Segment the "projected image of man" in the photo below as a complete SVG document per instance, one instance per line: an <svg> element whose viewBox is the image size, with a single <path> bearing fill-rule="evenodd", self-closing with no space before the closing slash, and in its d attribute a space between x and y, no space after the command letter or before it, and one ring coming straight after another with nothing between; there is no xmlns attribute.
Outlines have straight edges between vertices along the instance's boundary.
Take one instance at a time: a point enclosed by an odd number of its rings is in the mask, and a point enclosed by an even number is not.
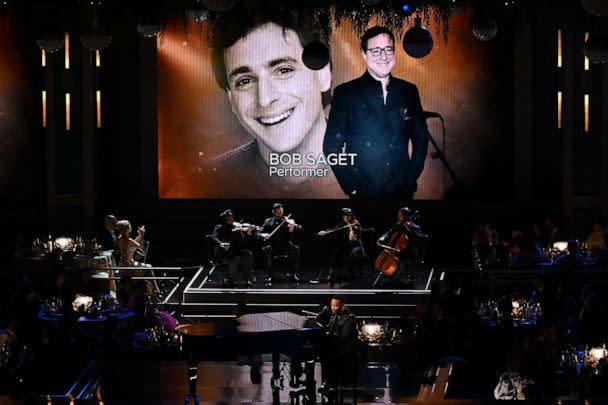
<svg viewBox="0 0 608 405"><path fill-rule="evenodd" d="M334 91L324 144L324 151L327 155L340 152L345 146L346 152L358 154L354 165L332 167L344 192L352 198L381 198L412 199L417 187L417 182L423 170L428 148L428 132L425 120L415 115L423 110L417 87L413 84L395 77L391 73L395 65L395 38L391 31L384 27L377 26L366 31L361 39L361 53L366 65L366 72L360 77L337 87ZM411 155L408 149L411 141Z"/></svg>
<svg viewBox="0 0 608 405"><path fill-rule="evenodd" d="M320 70L314 71L306 67L302 61L303 43L312 39L312 31L295 18L290 22L282 16L278 18L271 13L260 13L253 15L238 10L217 23L214 33L213 55L215 76L218 82L226 91L232 110L245 130L253 137L252 141L216 157L213 162L217 164L216 172L220 177L230 170L232 175L246 180L243 185L247 190L240 189L240 194L252 197L274 196L320 198L345 198L330 168L321 176L298 175L282 177L269 176L269 167L273 165L270 154L309 155L322 156L326 123L322 95L330 89L331 73L329 64ZM319 169L320 165L302 164L299 169Z"/></svg>

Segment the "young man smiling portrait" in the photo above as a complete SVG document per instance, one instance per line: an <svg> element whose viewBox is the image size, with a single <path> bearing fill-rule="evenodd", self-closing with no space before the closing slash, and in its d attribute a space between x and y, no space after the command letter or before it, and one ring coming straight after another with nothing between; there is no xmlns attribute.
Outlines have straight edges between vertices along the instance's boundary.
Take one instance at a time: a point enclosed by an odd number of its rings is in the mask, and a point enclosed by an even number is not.
<svg viewBox="0 0 608 405"><path fill-rule="evenodd" d="M208 164L213 168L208 172L217 178L217 187L227 186L221 190L224 197L289 198L346 198L331 170L325 170L325 176L270 176L271 154L280 153L321 156L323 152L323 141L327 125L324 111L323 94L329 92L331 85L331 70L329 64L319 70L312 70L305 66L302 60L303 47L313 39L313 28L307 19L293 13L283 13L277 8L267 4L246 12L241 8L225 14L216 22L213 37L212 56L216 81L225 90L233 112L242 126L253 139L244 145L213 158ZM299 169L329 169L328 165L303 165ZM240 186L233 187L235 180Z"/></svg>

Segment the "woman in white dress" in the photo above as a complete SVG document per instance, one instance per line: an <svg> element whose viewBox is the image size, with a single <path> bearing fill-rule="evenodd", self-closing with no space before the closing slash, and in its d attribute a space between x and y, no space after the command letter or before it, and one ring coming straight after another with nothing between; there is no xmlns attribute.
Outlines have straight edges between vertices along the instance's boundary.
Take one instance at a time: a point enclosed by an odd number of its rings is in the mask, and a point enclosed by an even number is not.
<svg viewBox="0 0 608 405"><path fill-rule="evenodd" d="M135 239L130 238L130 234L132 229L129 221L125 220L117 221L117 227L119 232L119 236L117 243L120 254L120 258L119 267L129 267L134 266L135 263L133 257L135 251L140 248L143 249L144 243L144 238L145 230L143 225L137 229L138 235Z"/></svg>

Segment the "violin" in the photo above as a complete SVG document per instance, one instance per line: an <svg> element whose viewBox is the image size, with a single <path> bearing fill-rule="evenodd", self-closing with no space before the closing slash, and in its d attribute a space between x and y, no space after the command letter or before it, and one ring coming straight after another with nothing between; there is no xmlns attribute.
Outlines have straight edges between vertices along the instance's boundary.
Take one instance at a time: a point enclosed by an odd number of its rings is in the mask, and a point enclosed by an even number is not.
<svg viewBox="0 0 608 405"><path fill-rule="evenodd" d="M249 230L260 231L263 229L261 226L254 225L250 223L238 222L234 222L233 225L232 232L248 232Z"/></svg>
<svg viewBox="0 0 608 405"><path fill-rule="evenodd" d="M265 235L264 240L267 240L271 238L284 224L291 225L300 230L301 226L302 225L298 225L294 220L290 218L292 214L291 213L288 215L283 217L281 221L278 226L276 226L274 230L266 236Z"/></svg>

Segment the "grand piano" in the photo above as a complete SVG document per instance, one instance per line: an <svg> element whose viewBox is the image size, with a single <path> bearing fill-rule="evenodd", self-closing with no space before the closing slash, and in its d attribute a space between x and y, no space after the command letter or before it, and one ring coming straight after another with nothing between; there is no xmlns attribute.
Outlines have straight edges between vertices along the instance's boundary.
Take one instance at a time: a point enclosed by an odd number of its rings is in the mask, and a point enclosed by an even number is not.
<svg viewBox="0 0 608 405"><path fill-rule="evenodd" d="M285 355L297 360L297 364L309 360L314 360L319 356L322 339L326 336L319 325L303 316L289 312L275 312L271 313L259 313L243 315L235 319L219 321L211 320L196 324L178 326L177 330L181 336L182 352L188 363L189 393L186 397L186 403L198 403L198 397L196 393L197 371L197 363L201 361L236 361L239 357L264 354L272 354L273 368L272 384L273 402L278 403L280 386L280 354ZM309 379L314 378L308 374L307 379L309 395L311 388ZM312 372L314 376L314 362Z"/></svg>

